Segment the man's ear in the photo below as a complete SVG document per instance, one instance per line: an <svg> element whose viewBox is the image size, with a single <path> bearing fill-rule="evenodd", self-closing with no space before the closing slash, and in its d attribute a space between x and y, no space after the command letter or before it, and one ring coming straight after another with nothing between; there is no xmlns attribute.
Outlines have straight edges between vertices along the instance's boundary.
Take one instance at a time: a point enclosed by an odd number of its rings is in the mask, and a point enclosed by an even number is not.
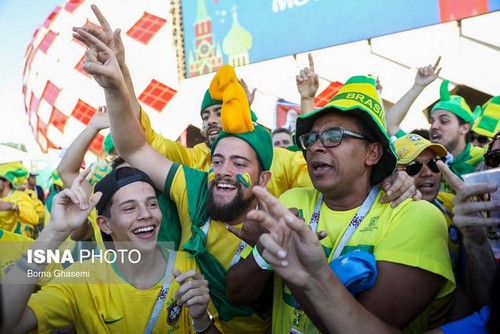
<svg viewBox="0 0 500 334"><path fill-rule="evenodd" d="M272 173L270 172L272 171L264 171L260 173L259 178L258 185L264 187L266 187L271 178Z"/></svg>
<svg viewBox="0 0 500 334"><path fill-rule="evenodd" d="M378 142L374 142L376 143L370 143L366 146L367 152L366 150L365 162L367 166L373 166L377 164L381 158L383 154L383 147L382 143Z"/></svg>
<svg viewBox="0 0 500 334"><path fill-rule="evenodd" d="M106 234L109 235L111 235L112 231L109 226L109 222L107 217L100 215L98 216L97 217L97 224L101 230L102 231Z"/></svg>
<svg viewBox="0 0 500 334"><path fill-rule="evenodd" d="M472 126L468 123L466 123L459 126L459 134L464 135L465 135L470 131L471 127Z"/></svg>

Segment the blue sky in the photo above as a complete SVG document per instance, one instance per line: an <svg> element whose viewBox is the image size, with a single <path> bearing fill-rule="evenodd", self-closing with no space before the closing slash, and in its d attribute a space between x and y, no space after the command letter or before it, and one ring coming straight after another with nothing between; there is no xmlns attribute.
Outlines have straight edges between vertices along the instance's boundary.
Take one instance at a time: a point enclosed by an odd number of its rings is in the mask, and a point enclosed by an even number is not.
<svg viewBox="0 0 500 334"><path fill-rule="evenodd" d="M39 150L35 142L25 114L21 91L22 87L22 75L25 51L32 38L34 32L56 6L64 4L66 0L0 0L0 107L0 143L7 142L17 142L26 144L30 152Z"/></svg>

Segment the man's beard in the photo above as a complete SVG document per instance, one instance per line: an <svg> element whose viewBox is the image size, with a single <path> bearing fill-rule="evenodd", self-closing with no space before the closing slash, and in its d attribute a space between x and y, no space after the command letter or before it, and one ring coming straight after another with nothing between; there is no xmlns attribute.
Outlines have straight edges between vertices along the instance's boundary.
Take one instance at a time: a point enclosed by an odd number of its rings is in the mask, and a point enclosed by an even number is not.
<svg viewBox="0 0 500 334"><path fill-rule="evenodd" d="M252 194L249 198L245 199L243 197L243 192L242 185L238 181L235 185L237 192L236 196L228 203L223 204L219 204L215 201L214 194L214 189L218 181L215 179L209 187L209 192L207 202L207 212L209 217L214 220L224 222L231 222L246 212L255 198L255 195Z"/></svg>

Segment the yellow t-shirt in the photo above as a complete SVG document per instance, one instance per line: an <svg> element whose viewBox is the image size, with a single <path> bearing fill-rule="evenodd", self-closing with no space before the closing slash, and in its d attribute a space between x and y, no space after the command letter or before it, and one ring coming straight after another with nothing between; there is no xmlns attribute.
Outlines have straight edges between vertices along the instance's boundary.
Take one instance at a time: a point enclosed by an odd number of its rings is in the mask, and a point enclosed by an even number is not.
<svg viewBox="0 0 500 334"><path fill-rule="evenodd" d="M6 196L1 198L0 200L12 203L18 206L18 213L12 210L0 211L0 229L17 233L33 238L34 236L34 228L39 222L39 218L32 201L29 195L19 190L15 190Z"/></svg>
<svg viewBox="0 0 500 334"><path fill-rule="evenodd" d="M221 222L212 220L209 224L208 231L206 238L206 248L222 265L226 270L230 267L231 263L241 244L241 240L225 228L226 224ZM182 226L181 248L192 236L191 227L191 219L189 214L188 205L187 189L185 178L184 169L181 165L177 171L170 185L166 185L165 190L176 204L178 209L180 221ZM248 316L242 317L237 316L228 321L221 321L224 333L265 333L270 324L270 319L263 319L255 313ZM236 228L241 228L241 225L237 225ZM225 276L220 278L225 280ZM200 172L200 175L205 173Z"/></svg>
<svg viewBox="0 0 500 334"><path fill-rule="evenodd" d="M0 278L6 275L9 270L13 267L15 263L23 254L34 243L34 239L8 231L0 230ZM52 273L63 268L60 264L52 263L46 267L45 271ZM50 279L44 276L43 276L37 285L45 285Z"/></svg>
<svg viewBox="0 0 500 334"><path fill-rule="evenodd" d="M30 189L25 189L24 192L28 194L32 200L33 201L33 205L37 214L39 218L39 223L43 223L45 220L45 215L46 211L45 206L38 198L34 190Z"/></svg>
<svg viewBox="0 0 500 334"><path fill-rule="evenodd" d="M163 278L151 289L141 290L136 288L121 277L111 264L97 262L93 264L87 261L82 263L78 262L69 267L65 272L70 272L89 275L88 277L76 278L56 278L31 297L28 305L36 315L39 333L48 333L69 324L74 323L78 333L142 333L146 328L158 296L164 282ZM196 333L192 327L188 307L178 307L174 298L174 294L180 286L173 278L157 321L152 333ZM194 260L186 252L176 252L175 267L183 272L193 269L199 270ZM214 317L217 328L221 328L218 319L218 315L213 304L209 303L208 309ZM74 284L67 284L68 280L73 280Z"/></svg>
<svg viewBox="0 0 500 334"><path fill-rule="evenodd" d="M453 274L447 248L447 240L446 225L442 215L438 209L428 202L407 200L400 204L396 208L392 208L387 204L381 204L378 199L385 194L381 192L376 199L370 210L365 218L343 248L341 255L357 249L363 250L373 254L377 261L384 261L397 263L420 268L437 274L446 278L449 283L444 285L437 298L449 295L454 291L455 286ZM320 210L320 218L317 231L327 231L327 237L321 241L330 261L337 246L345 230L359 208L352 209L347 211L332 211L323 203ZM293 297L279 276L275 274L273 316L273 333L288 333L294 318ZM320 193L311 187L305 189L292 189L281 196L280 200L286 207L299 209L308 225ZM320 333L317 329L304 314L304 333ZM422 320L423 325L427 321Z"/></svg>
<svg viewBox="0 0 500 334"><path fill-rule="evenodd" d="M178 142L167 139L153 131L150 120L146 113L141 110L141 125L148 143L157 151L172 161L202 171L208 171L211 166L211 148L204 143L197 144L192 148L188 148ZM274 152L273 161L270 169L272 173L272 177L267 186L268 191L277 197L289 189L297 187L312 187L312 183L309 176L305 159L301 151L294 152L281 148L274 148Z"/></svg>
<svg viewBox="0 0 500 334"><path fill-rule="evenodd" d="M456 271L459 260L461 239L460 232L458 228L454 224L452 218L453 217L452 212L454 204L453 203L454 194L442 192L439 192L436 199L438 201L442 204L445 210L443 211L440 206L437 206L443 214L447 223L448 231L448 247L450 254L450 256L454 270Z"/></svg>

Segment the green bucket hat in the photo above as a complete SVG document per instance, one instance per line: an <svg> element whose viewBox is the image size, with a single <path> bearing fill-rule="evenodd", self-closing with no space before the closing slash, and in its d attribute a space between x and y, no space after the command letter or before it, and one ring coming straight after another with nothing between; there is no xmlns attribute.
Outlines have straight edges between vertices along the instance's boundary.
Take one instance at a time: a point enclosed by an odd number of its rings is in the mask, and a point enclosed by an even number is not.
<svg viewBox="0 0 500 334"><path fill-rule="evenodd" d="M394 172L397 164L397 157L386 130L384 111L379 97L377 93L375 80L371 77L363 76L355 76L350 78L332 99L324 107L312 112L297 117L295 137L296 145L299 146L297 141L300 136L311 131L314 123L317 119L331 111L336 111L345 112L349 115L353 115L358 117L373 130L376 135L376 139L383 144L384 151L380 160L373 168L371 176L371 185L377 185ZM307 152L303 151L304 157Z"/></svg>
<svg viewBox="0 0 500 334"><path fill-rule="evenodd" d="M456 95L450 95L448 88L449 80L444 80L440 87L440 101L434 105L430 113L431 116L435 111L440 109L449 111L461 118L472 126L477 116L476 112L473 114L470 108L463 97Z"/></svg>
<svg viewBox="0 0 500 334"><path fill-rule="evenodd" d="M477 106L474 112L476 114L482 114L475 121L473 126L472 131L478 134L489 138L493 138L500 130L500 96L495 96L489 100L482 106Z"/></svg>

